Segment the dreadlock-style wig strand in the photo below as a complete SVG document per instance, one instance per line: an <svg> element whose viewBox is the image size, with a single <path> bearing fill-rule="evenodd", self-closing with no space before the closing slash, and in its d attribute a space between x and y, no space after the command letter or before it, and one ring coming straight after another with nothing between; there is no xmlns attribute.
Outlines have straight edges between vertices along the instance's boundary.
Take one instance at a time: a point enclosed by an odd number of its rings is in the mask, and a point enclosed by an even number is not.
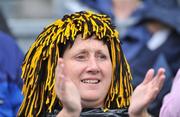
<svg viewBox="0 0 180 117"><path fill-rule="evenodd" d="M24 98L23 102L18 112L18 116L36 116L52 112L53 109L55 109L55 105L59 105L59 107L63 107L60 102L55 93L54 85L55 83L55 70L57 63L58 57L62 56L64 51L62 48L62 45L66 47L68 42L74 42L78 34L81 34L83 39L86 39L91 36L94 35L99 39L107 42L108 47L110 54L112 62L113 74L110 88L105 100L104 105L104 111L113 108L127 108L130 103L130 98L132 91L132 87L130 82L132 78L131 75L129 66L123 53L120 44L118 32L112 24L109 17L105 15L100 14L96 14L92 12L83 12L77 12L73 14L65 15L60 21L60 19L48 26L40 34L30 48L25 57L22 67L22 78L24 82L23 90Z"/></svg>

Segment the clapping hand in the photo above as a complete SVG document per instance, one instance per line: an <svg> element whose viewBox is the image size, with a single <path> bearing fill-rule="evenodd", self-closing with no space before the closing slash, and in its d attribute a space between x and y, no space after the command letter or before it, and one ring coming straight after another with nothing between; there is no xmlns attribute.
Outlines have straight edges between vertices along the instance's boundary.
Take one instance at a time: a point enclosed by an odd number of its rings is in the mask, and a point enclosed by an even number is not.
<svg viewBox="0 0 180 117"><path fill-rule="evenodd" d="M79 92L77 88L73 82L68 76L65 71L65 68L62 57L58 61L56 69L56 74L55 72L56 77L55 86L55 90L58 97L62 103L63 104L63 108L59 114L58 113L58 117L72 117L70 116L77 117L75 116L79 117L81 110L81 101Z"/></svg>
<svg viewBox="0 0 180 117"><path fill-rule="evenodd" d="M141 84L137 86L132 95L131 100L130 106L129 109L129 113L130 117L146 117L144 116L148 115L146 110L147 110L148 105L154 100L160 91L163 85L165 78L165 69L161 68L160 68L155 76L154 75L154 71L155 70L151 69L147 72L144 80Z"/></svg>

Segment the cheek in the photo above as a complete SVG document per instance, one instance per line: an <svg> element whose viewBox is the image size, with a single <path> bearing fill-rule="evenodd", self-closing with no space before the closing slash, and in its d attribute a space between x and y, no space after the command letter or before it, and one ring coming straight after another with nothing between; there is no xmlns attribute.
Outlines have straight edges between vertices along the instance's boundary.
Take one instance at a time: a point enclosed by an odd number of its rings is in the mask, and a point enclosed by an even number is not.
<svg viewBox="0 0 180 117"><path fill-rule="evenodd" d="M111 83L112 77L112 64L108 62L109 63L105 63L101 66L104 79L105 82L103 83L105 83L104 86L105 84L104 88L107 88L107 91Z"/></svg>
<svg viewBox="0 0 180 117"><path fill-rule="evenodd" d="M67 61L68 62L64 62L64 70L65 76L70 78L73 82L77 84L79 82L81 71L82 73L83 69L80 65L75 62Z"/></svg>
<svg viewBox="0 0 180 117"><path fill-rule="evenodd" d="M106 75L109 79L109 76L111 80L112 74L112 64L109 62L106 63L104 63L101 68L102 68L104 75Z"/></svg>

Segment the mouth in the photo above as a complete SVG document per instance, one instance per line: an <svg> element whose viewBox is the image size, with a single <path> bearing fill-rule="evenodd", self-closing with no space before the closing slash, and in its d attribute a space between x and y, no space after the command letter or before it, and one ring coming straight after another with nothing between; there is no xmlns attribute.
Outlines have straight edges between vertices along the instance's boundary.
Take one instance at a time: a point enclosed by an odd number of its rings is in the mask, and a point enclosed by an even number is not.
<svg viewBox="0 0 180 117"><path fill-rule="evenodd" d="M94 80L90 79L85 79L81 80L82 83L89 84L98 84L100 81L101 80L95 79L96 80L92 79Z"/></svg>

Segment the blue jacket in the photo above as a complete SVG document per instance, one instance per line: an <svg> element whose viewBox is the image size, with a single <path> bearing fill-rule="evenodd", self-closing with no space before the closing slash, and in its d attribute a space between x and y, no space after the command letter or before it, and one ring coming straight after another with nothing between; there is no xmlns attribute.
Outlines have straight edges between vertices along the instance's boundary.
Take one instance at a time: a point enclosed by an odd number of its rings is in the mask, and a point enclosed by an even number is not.
<svg viewBox="0 0 180 117"><path fill-rule="evenodd" d="M22 81L20 77L21 73L21 66L23 58L23 54L21 50L18 47L14 39L10 36L2 32L0 32L0 88L0 117L11 117L16 116L16 114L23 99L23 97L21 93Z"/></svg>

